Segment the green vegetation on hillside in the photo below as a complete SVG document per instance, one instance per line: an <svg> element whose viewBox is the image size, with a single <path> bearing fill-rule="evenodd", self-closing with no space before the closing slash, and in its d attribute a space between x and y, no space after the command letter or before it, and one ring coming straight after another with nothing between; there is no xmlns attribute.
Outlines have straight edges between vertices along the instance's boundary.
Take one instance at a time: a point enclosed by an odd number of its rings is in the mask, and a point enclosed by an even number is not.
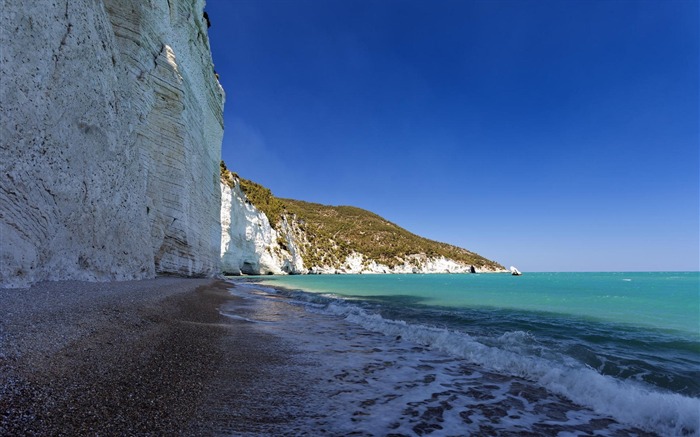
<svg viewBox="0 0 700 437"><path fill-rule="evenodd" d="M289 199L280 199L273 196L270 190L256 183L241 178L227 169L225 163L221 160L221 177L224 182L233 187L237 178L240 182L241 188L250 202L265 214L274 228L285 215L307 234L308 244L300 248L306 266L317 266L326 265L338 267L353 252L361 253L367 258L392 267L409 260L410 255L423 254L429 257L443 257L471 265L496 268L504 267L465 249L417 236L371 212L356 207L346 206L330 206Z"/></svg>
<svg viewBox="0 0 700 437"><path fill-rule="evenodd" d="M335 242L334 247L326 249L336 252L338 257L342 259L354 250L370 258L392 267L402 260L413 254L424 254L429 257L437 257L442 256L471 265L503 268L498 264L470 251L451 245L430 240L416 235L392 223L373 213L356 207L346 206L330 206L288 199L280 199L288 214L294 214L298 220L302 221L307 232L314 237L314 245L318 245L325 241Z"/></svg>
<svg viewBox="0 0 700 437"><path fill-rule="evenodd" d="M267 216L270 221L271 226L275 228L277 222L283 212L283 205L278 199L274 197L269 189L257 183L247 180L228 170L223 160L220 163L221 176L223 181L232 188L235 184L234 180L238 178L242 190L250 202Z"/></svg>

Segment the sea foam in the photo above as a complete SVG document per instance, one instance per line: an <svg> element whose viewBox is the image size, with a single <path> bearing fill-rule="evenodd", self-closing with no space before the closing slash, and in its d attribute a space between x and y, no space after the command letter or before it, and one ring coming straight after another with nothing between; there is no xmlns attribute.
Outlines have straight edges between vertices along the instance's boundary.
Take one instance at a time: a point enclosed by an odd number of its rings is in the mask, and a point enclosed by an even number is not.
<svg viewBox="0 0 700 437"><path fill-rule="evenodd" d="M688 397L673 393L664 393L634 381L623 381L604 375L571 359L562 358L559 362L535 356L525 356L513 351L482 344L466 333L447 329L387 319L341 300L336 300L328 303L324 311L344 318L369 330L382 333L391 337L399 337L467 360L488 370L524 378L534 381L551 391L565 396L576 403L588 407L601 414L608 414L622 422L664 435L698 435L700 431L700 399ZM510 332L501 337L507 344L521 343L531 335L523 332Z"/></svg>
<svg viewBox="0 0 700 437"><path fill-rule="evenodd" d="M577 404L588 408L604 417L609 415L620 422L662 435L700 435L700 399L661 390L633 380L622 380L602 374L571 357L559 354L538 343L531 333L523 331L510 331L488 339L475 337L457 330L383 317L375 312L362 307L356 302L333 295L278 289L252 284L236 283L247 291L241 295L256 296L261 299L280 294L288 298L288 303L302 307L308 312L334 317L367 330L385 335L387 343L398 340L419 345L478 366L485 372L506 375L531 381L551 392L565 397ZM571 411L570 416L581 415ZM585 423L586 418L578 418Z"/></svg>

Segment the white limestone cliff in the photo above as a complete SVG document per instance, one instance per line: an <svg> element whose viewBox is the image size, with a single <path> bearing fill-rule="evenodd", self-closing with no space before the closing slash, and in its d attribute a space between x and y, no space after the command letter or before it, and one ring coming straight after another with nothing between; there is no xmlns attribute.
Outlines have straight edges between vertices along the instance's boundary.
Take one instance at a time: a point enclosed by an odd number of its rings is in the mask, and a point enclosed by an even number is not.
<svg viewBox="0 0 700 437"><path fill-rule="evenodd" d="M206 24L202 17L205 0L3 0L0 4L0 201L0 287L22 287L41 280L81 279L98 281L149 278L158 273L207 276L219 274L220 212L219 168L224 93L214 75Z"/></svg>
<svg viewBox="0 0 700 437"><path fill-rule="evenodd" d="M285 219L281 221L281 234L272 228L266 215L249 202L241 189L239 181L234 179L232 183L232 187L225 183L221 183L221 197L222 201L221 214L222 235L221 240L221 267L224 274L234 275L247 274L262 275L269 274L302 273L304 269L303 262L298 250L291 226Z"/></svg>

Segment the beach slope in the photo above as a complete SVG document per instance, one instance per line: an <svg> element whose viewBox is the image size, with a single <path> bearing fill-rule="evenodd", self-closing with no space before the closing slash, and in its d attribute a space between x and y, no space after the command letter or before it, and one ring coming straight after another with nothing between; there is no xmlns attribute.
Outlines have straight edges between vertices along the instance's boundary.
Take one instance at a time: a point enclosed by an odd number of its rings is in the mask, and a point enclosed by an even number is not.
<svg viewBox="0 0 700 437"><path fill-rule="evenodd" d="M0 388L0 435L105 435L156 434L160 435L219 434L234 421L242 428L256 426L256 422L273 420L283 425L285 418L235 406L246 399L235 394L248 392L251 385L261 386L257 378L285 359L274 337L247 328L246 323L221 316L219 305L234 298L226 291L230 284L218 280L165 277L152 280L105 283L67 282L40 283L29 289L0 290ZM224 392L229 393L228 402L221 402Z"/></svg>

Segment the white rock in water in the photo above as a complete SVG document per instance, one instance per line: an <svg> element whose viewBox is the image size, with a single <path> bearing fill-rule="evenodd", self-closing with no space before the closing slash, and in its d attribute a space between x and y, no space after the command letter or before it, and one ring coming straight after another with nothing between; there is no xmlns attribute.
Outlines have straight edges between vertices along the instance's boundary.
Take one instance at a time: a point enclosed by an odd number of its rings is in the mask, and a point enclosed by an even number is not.
<svg viewBox="0 0 700 437"><path fill-rule="evenodd" d="M215 78L205 22L202 17L204 0L103 0L4 0L0 17L0 216L0 286L21 287L42 280L114 280L148 278L160 273L207 276L219 273L220 212L219 165L223 123L223 91Z"/></svg>

